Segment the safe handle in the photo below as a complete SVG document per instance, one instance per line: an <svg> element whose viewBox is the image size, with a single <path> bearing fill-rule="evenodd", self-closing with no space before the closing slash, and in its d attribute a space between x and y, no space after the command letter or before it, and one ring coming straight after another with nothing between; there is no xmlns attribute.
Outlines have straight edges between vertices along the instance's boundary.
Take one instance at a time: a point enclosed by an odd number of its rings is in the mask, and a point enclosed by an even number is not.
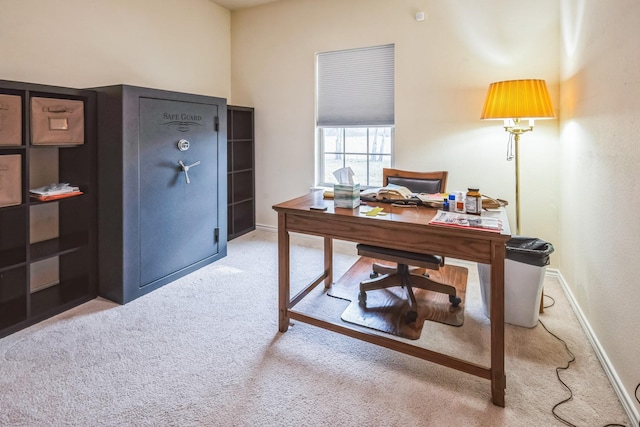
<svg viewBox="0 0 640 427"><path fill-rule="evenodd" d="M180 166L182 171L185 173L186 183L190 185L190 180L188 172L190 168L196 166L200 164L200 161L197 161L189 165L185 165L182 160L179 160L178 162Z"/></svg>

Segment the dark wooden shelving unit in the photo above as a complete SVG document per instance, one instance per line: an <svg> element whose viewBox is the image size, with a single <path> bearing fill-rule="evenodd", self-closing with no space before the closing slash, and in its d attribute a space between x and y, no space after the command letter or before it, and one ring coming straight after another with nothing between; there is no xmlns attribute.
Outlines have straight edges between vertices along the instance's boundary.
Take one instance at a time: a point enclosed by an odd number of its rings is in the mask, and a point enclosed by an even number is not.
<svg viewBox="0 0 640 427"><path fill-rule="evenodd" d="M229 105L227 114L228 144L227 182L228 186L228 236L229 240L251 231L255 229L255 152L254 129L254 109L250 107L234 106Z"/></svg>
<svg viewBox="0 0 640 427"><path fill-rule="evenodd" d="M20 205L0 207L0 338L97 297L97 249L96 98L95 91L0 80L0 94L20 96L21 110L21 139L19 145L0 144L0 155L19 155L21 168L20 184L21 200ZM83 101L84 141L81 145L33 145L31 139L31 101L33 97ZM48 184L43 178L80 186L84 194L80 196L44 202L29 197L29 189ZM54 263L53 280L45 286L34 286L34 272L42 262ZM40 209L45 209L57 219L50 224L50 218L42 218ZM40 238L37 228L47 229L46 238ZM43 175L42 170L50 171Z"/></svg>

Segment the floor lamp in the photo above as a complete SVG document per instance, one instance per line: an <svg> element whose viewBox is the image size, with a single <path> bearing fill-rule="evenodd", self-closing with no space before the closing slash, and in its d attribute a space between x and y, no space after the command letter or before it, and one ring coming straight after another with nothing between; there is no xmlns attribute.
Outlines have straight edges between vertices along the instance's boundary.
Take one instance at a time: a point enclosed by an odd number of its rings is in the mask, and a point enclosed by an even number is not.
<svg viewBox="0 0 640 427"><path fill-rule="evenodd" d="M504 130L510 134L507 160L515 159L515 184L516 206L516 234L520 235L520 198L519 143L521 134L534 130L534 119L548 119L555 118L554 112L545 81L537 79L527 79L523 80L514 80L491 83L488 90L481 118L491 120L504 120ZM515 156L511 150L511 141L515 141ZM524 126L522 120L528 120L528 126Z"/></svg>

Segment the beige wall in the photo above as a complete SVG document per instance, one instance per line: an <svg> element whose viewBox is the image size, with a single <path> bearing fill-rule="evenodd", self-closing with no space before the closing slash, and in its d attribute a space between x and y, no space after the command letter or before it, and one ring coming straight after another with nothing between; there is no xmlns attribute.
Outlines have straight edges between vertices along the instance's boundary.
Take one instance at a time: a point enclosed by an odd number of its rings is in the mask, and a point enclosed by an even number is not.
<svg viewBox="0 0 640 427"><path fill-rule="evenodd" d="M259 7L232 12L232 103L256 107L257 173L257 223L274 226L277 218L271 208L273 204L304 193L314 184L315 56L317 52L394 43L396 55L395 140L395 167L417 170L449 170L448 190L466 190L468 186L478 186L483 193L511 201L510 214L514 211L514 163L505 161L507 136L500 122L479 120L487 88L491 81L522 78L547 79L553 97L557 100L559 68L559 10L555 0L519 2L506 1L469 2L410 0L285 0ZM522 210L523 232L553 242L557 240L557 179L558 163L557 120L540 122L535 131L524 136L522 142ZM415 13L421 9L428 16L424 22L416 22ZM513 16L519 17L513 26Z"/></svg>
<svg viewBox="0 0 640 427"><path fill-rule="evenodd" d="M205 0L0 0L0 79L82 88L115 84L126 84L228 98L230 90L230 11Z"/></svg>
<svg viewBox="0 0 640 427"><path fill-rule="evenodd" d="M636 420L640 419L640 406L633 397L634 389L640 381L640 308L639 264L640 226L638 215L640 208L640 149L638 143L640 132L640 55L637 50L640 39L640 3L634 0L619 0L613 8L606 2L578 0L562 0L562 77L561 104L562 108L560 187L560 238L558 242L563 249L559 262L560 269L605 354L624 386L629 401L634 403Z"/></svg>

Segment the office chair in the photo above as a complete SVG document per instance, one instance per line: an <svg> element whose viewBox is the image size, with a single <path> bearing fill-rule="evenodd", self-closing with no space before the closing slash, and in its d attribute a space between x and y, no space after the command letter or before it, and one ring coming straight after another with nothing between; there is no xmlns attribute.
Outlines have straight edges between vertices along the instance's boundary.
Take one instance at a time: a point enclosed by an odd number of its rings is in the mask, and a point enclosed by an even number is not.
<svg viewBox="0 0 640 427"><path fill-rule="evenodd" d="M414 323L417 318L417 302L412 288L419 288L449 295L449 300L453 307L457 307L461 303L461 299L456 294L456 290L454 286L437 282L429 278L429 273L419 274L414 271L420 268L437 270L444 265L444 257L436 255L418 253L363 244L357 244L358 255L397 263L395 268L375 263L369 280L361 281L358 299L361 306L366 306L367 295L368 291L400 286L406 289L409 297L410 309L406 315L406 323ZM432 172L416 172L385 168L383 168L383 185L394 184L407 187L411 191L417 193L437 193L445 191L448 172L444 171Z"/></svg>

